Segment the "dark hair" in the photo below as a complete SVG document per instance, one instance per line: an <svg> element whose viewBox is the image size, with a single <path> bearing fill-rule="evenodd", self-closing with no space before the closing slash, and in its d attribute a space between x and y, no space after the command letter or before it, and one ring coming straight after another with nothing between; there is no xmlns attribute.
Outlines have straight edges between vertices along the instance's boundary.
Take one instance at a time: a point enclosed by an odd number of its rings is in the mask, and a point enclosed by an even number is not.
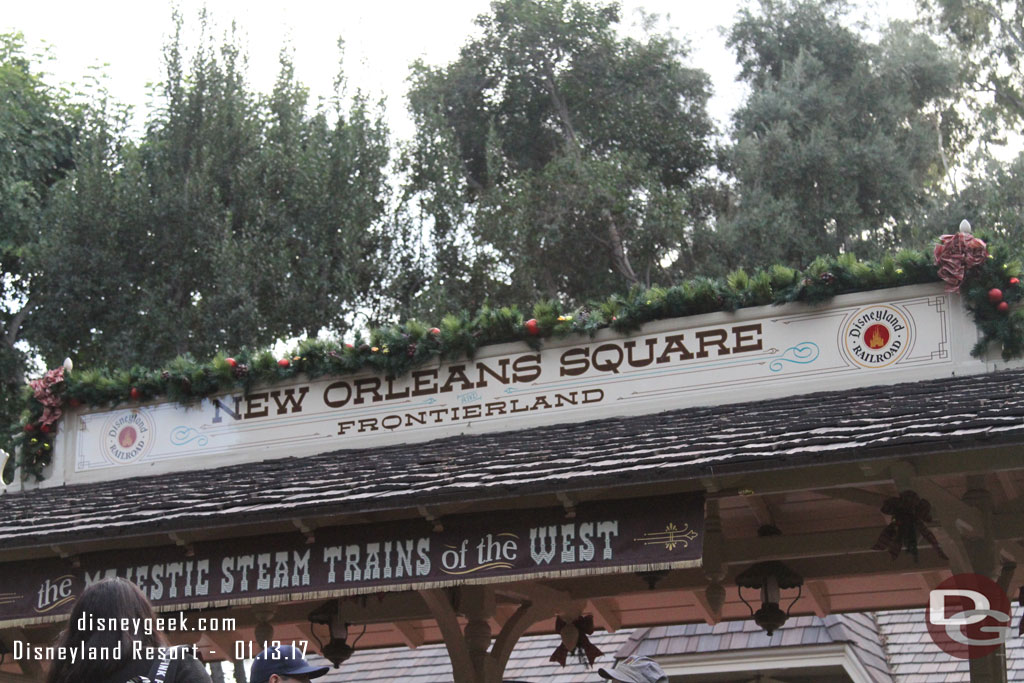
<svg viewBox="0 0 1024 683"><path fill-rule="evenodd" d="M162 647L167 645L166 637L155 629L156 623L153 607L137 585L123 578L112 578L99 581L85 589L75 605L68 624L57 643L58 647L81 648L109 648L111 652L120 643L122 659L100 657L93 659L78 657L72 665L70 658L56 658L52 663L47 683L99 683L109 678L131 660L133 652L133 642L141 642L144 647ZM95 629L96 620L123 619L143 619L138 631ZM88 627L80 630L80 624Z"/></svg>

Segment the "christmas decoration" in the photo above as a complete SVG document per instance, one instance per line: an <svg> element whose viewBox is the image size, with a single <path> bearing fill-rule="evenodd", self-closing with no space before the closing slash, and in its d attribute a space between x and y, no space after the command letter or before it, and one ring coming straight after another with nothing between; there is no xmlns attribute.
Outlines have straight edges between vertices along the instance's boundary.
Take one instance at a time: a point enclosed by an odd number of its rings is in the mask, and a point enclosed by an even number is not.
<svg viewBox="0 0 1024 683"><path fill-rule="evenodd" d="M70 357L66 357L61 365L64 369L66 374L70 374L73 369L73 362Z"/></svg>
<svg viewBox="0 0 1024 683"><path fill-rule="evenodd" d="M959 291L964 279L967 269L980 265L988 258L986 243L970 234L970 224L963 220L960 233L940 236L940 244L935 247L934 254L935 265L939 267L938 276L947 283L947 291L952 292Z"/></svg>
<svg viewBox="0 0 1024 683"><path fill-rule="evenodd" d="M312 339L301 342L295 351L279 359L269 351L236 351L231 357L204 363L184 356L159 369L134 368L129 371L77 370L72 377L70 362L33 382L27 415L22 421L20 466L39 477L49 452L43 446L50 436L27 449L27 437L39 434L40 423L55 424L64 405L110 407L131 400L162 398L187 404L208 397L281 381L283 370L301 371L315 377L372 371L396 378L423 364L473 355L480 346L519 341L539 350L546 339L575 335L592 336L606 327L628 335L650 321L790 302L818 304L840 294L945 280L950 271L962 272L959 293L978 328L979 340L972 352L976 357L985 354L990 347L998 344L1005 359L1024 355L1024 313L1013 310L1024 298L1024 288L1018 287L1021 265L1007 259L1007 250L993 243L990 258L982 240L962 233L944 236L935 254L905 250L876 262L859 262L852 254L816 259L803 272L779 265L749 274L739 270L722 279L696 278L671 287L638 288L568 312L556 301L540 301L527 315L515 307L484 307L475 313L463 311L447 315L437 328L413 321L373 330L346 343ZM991 289L999 289L1003 295L997 303L988 299Z"/></svg>
<svg viewBox="0 0 1024 683"><path fill-rule="evenodd" d="M34 399L43 406L40 424L53 424L61 417L63 400L62 394L65 387L65 372L64 367L48 371L42 378L30 382Z"/></svg>
<svg viewBox="0 0 1024 683"><path fill-rule="evenodd" d="M1003 291L997 288L991 288L988 293L988 297L990 302L995 303L1002 301L1003 297Z"/></svg>
<svg viewBox="0 0 1024 683"><path fill-rule="evenodd" d="M896 497L891 497L884 502L881 510L884 514L892 516L892 521L884 528L872 550L887 550L894 560L902 550L906 549L916 562L918 558L918 537L922 536L934 547L942 559L948 559L940 547L936 538L927 525L932 522L930 503L911 490L905 490Z"/></svg>
<svg viewBox="0 0 1024 683"><path fill-rule="evenodd" d="M554 651L548 661L559 663L564 668L568 654L575 654L581 662L590 667L596 658L604 653L590 641L589 637L594 633L595 628L592 614L577 618L571 622L566 622L560 616L556 618L555 633L561 637L561 643Z"/></svg>

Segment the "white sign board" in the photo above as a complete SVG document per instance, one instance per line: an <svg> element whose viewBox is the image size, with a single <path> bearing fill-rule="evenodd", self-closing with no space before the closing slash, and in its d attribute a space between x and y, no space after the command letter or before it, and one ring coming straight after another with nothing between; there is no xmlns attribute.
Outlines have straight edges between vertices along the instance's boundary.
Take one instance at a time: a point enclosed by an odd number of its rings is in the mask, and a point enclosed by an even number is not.
<svg viewBox="0 0 1024 683"><path fill-rule="evenodd" d="M518 343L487 347L475 358L421 367L398 379L366 374L328 378L223 395L190 408L170 402L111 411L68 414L75 428L61 430L54 475L43 486L163 472L432 439L461 434L524 429L533 426L659 412L668 410L947 376L953 372L985 372L986 366L966 353L978 337L955 296L931 286L841 296L826 306L787 305L653 322L631 337L604 330L593 339L580 337L548 341L540 353Z"/></svg>

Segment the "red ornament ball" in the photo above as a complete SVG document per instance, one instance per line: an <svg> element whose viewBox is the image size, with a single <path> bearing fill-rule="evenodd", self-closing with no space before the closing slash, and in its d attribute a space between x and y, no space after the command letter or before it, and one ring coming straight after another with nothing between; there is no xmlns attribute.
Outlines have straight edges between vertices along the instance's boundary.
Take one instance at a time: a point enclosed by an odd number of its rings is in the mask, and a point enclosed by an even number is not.
<svg viewBox="0 0 1024 683"><path fill-rule="evenodd" d="M290 366L290 362L288 358L283 358L278 361L278 365L283 368L287 368Z"/></svg>
<svg viewBox="0 0 1024 683"><path fill-rule="evenodd" d="M132 387L130 391L130 398L134 401L138 401L141 397L141 393L138 388Z"/></svg>
<svg viewBox="0 0 1024 683"><path fill-rule="evenodd" d="M434 327L429 330L430 334L437 336L441 334L441 330L436 327Z"/></svg>
<svg viewBox="0 0 1024 683"><path fill-rule="evenodd" d="M996 303L1000 302L1003 298L1003 291L997 288L994 288L988 291L988 297L991 303Z"/></svg>
<svg viewBox="0 0 1024 683"><path fill-rule="evenodd" d="M41 424L39 428L39 431L44 434L46 434L50 433L51 429L50 425L46 424Z"/></svg>
<svg viewBox="0 0 1024 683"><path fill-rule="evenodd" d="M1009 304L1005 301L998 303L997 310L1001 313L1007 313L1009 310Z"/></svg>
<svg viewBox="0 0 1024 683"><path fill-rule="evenodd" d="M1018 278L1016 277L1011 277L1009 280L1009 284L1012 286L1017 286L1020 282Z"/></svg>
<svg viewBox="0 0 1024 683"><path fill-rule="evenodd" d="M229 357L225 359L225 361L231 368L236 368L238 364L237 360L232 357Z"/></svg>
<svg viewBox="0 0 1024 683"><path fill-rule="evenodd" d="M24 427L24 431L28 433L30 433L34 432L37 428L37 426L33 423L27 423Z"/></svg>
<svg viewBox="0 0 1024 683"><path fill-rule="evenodd" d="M540 332L539 322L535 319L530 319L525 322L524 326L527 332L533 336L537 336Z"/></svg>

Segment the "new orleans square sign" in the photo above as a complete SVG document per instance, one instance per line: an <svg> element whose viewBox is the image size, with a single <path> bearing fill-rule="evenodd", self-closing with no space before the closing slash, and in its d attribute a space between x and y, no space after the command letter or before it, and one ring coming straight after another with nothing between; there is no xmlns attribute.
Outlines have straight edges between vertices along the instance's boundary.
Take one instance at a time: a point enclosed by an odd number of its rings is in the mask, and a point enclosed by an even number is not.
<svg viewBox="0 0 1024 683"><path fill-rule="evenodd" d="M195 544L188 556L180 546L112 551L79 556L77 567L62 559L32 560L0 564L0 623L50 621L70 612L73 602L85 587L103 578L117 576L133 580L159 609L184 609L257 602L262 598L311 599L341 595L535 578L646 571L699 566L703 540L703 495L689 494L617 501L581 503L570 520L563 507L446 517L444 531L435 532L422 520L318 529L311 544L298 533L220 540Z"/></svg>
<svg viewBox="0 0 1024 683"><path fill-rule="evenodd" d="M824 306L786 305L652 322L630 337L606 329L593 338L576 336L548 341L540 352L519 343L484 347L475 358L420 367L399 378L365 374L299 381L220 396L191 407L168 402L103 412L69 411L57 440L53 471L42 487L221 465L425 440L461 434L525 429L533 426L642 414L688 407L769 399L782 396L986 371L985 364L968 356L978 334L957 299L935 285L844 295Z"/></svg>

